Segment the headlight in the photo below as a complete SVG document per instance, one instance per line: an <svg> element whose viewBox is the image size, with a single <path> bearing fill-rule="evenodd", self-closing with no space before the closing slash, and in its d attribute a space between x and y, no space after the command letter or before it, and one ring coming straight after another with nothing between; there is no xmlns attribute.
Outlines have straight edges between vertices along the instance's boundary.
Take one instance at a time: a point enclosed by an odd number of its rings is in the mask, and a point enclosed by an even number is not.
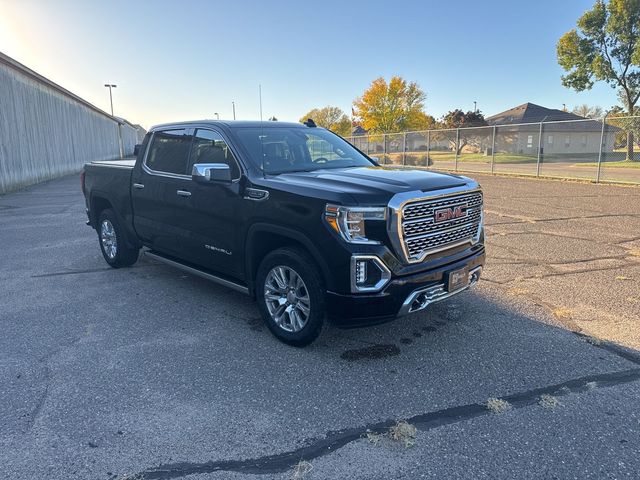
<svg viewBox="0 0 640 480"><path fill-rule="evenodd" d="M386 218L386 207L347 207L328 204L325 210L325 218L330 227L334 230L346 241L350 243L365 243L380 244L380 241L368 239L366 236L366 221L384 221Z"/></svg>

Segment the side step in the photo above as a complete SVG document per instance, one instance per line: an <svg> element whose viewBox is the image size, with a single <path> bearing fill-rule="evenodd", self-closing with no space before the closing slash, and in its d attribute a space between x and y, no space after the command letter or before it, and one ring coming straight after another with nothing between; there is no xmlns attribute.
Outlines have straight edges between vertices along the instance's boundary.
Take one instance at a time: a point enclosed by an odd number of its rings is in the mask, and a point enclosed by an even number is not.
<svg viewBox="0 0 640 480"><path fill-rule="evenodd" d="M179 261L168 258L158 253L146 249L143 254L148 257L179 269L189 273L211 281L232 289L248 295L249 291L247 287L223 278L217 276L210 273L193 267L179 262Z"/></svg>

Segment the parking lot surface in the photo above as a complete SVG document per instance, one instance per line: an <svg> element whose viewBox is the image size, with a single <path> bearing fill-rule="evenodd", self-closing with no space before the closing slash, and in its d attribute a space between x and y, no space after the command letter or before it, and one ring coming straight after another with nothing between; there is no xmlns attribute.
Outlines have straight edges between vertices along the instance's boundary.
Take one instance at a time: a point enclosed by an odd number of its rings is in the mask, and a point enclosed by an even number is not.
<svg viewBox="0 0 640 480"><path fill-rule="evenodd" d="M636 478L640 467L640 342L638 338L640 259L640 189L477 175L485 189L489 263L478 287L422 312L385 325L357 330L326 329L314 345L299 350L277 342L262 324L255 304L244 296L144 258L132 268L113 270L102 261L95 232L85 225L84 206L77 175L45 183L0 198L0 443L1 479L193 479L296 478L315 479L444 478ZM417 428L415 434L391 438L388 429L403 419ZM492 397L509 402L504 412L485 407Z"/></svg>

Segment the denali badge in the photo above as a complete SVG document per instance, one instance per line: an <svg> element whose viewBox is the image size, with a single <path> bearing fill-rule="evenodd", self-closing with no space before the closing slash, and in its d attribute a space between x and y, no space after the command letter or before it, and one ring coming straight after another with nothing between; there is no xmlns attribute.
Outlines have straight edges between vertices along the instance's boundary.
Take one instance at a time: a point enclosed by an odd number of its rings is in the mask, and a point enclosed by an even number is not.
<svg viewBox="0 0 640 480"><path fill-rule="evenodd" d="M434 211L434 223L438 223L456 219L466 217L468 212L468 206L467 203L453 207L450 207L438 209Z"/></svg>
<svg viewBox="0 0 640 480"><path fill-rule="evenodd" d="M218 247L206 244L205 243L204 247L209 250L221 253L228 255L231 255L232 253L231 251Z"/></svg>

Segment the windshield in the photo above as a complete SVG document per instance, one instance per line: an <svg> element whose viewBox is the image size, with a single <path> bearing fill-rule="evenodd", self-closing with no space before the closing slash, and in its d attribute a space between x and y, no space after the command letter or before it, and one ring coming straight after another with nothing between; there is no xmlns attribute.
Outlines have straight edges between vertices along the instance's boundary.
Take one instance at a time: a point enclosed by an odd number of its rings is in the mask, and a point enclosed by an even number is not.
<svg viewBox="0 0 640 480"><path fill-rule="evenodd" d="M249 153L251 161L259 168L264 168L265 173L273 174L298 171L310 171L329 168L341 168L363 166L370 167L374 165L365 156L340 137L326 130L320 129L286 128L282 127L268 128L240 128L234 131Z"/></svg>

